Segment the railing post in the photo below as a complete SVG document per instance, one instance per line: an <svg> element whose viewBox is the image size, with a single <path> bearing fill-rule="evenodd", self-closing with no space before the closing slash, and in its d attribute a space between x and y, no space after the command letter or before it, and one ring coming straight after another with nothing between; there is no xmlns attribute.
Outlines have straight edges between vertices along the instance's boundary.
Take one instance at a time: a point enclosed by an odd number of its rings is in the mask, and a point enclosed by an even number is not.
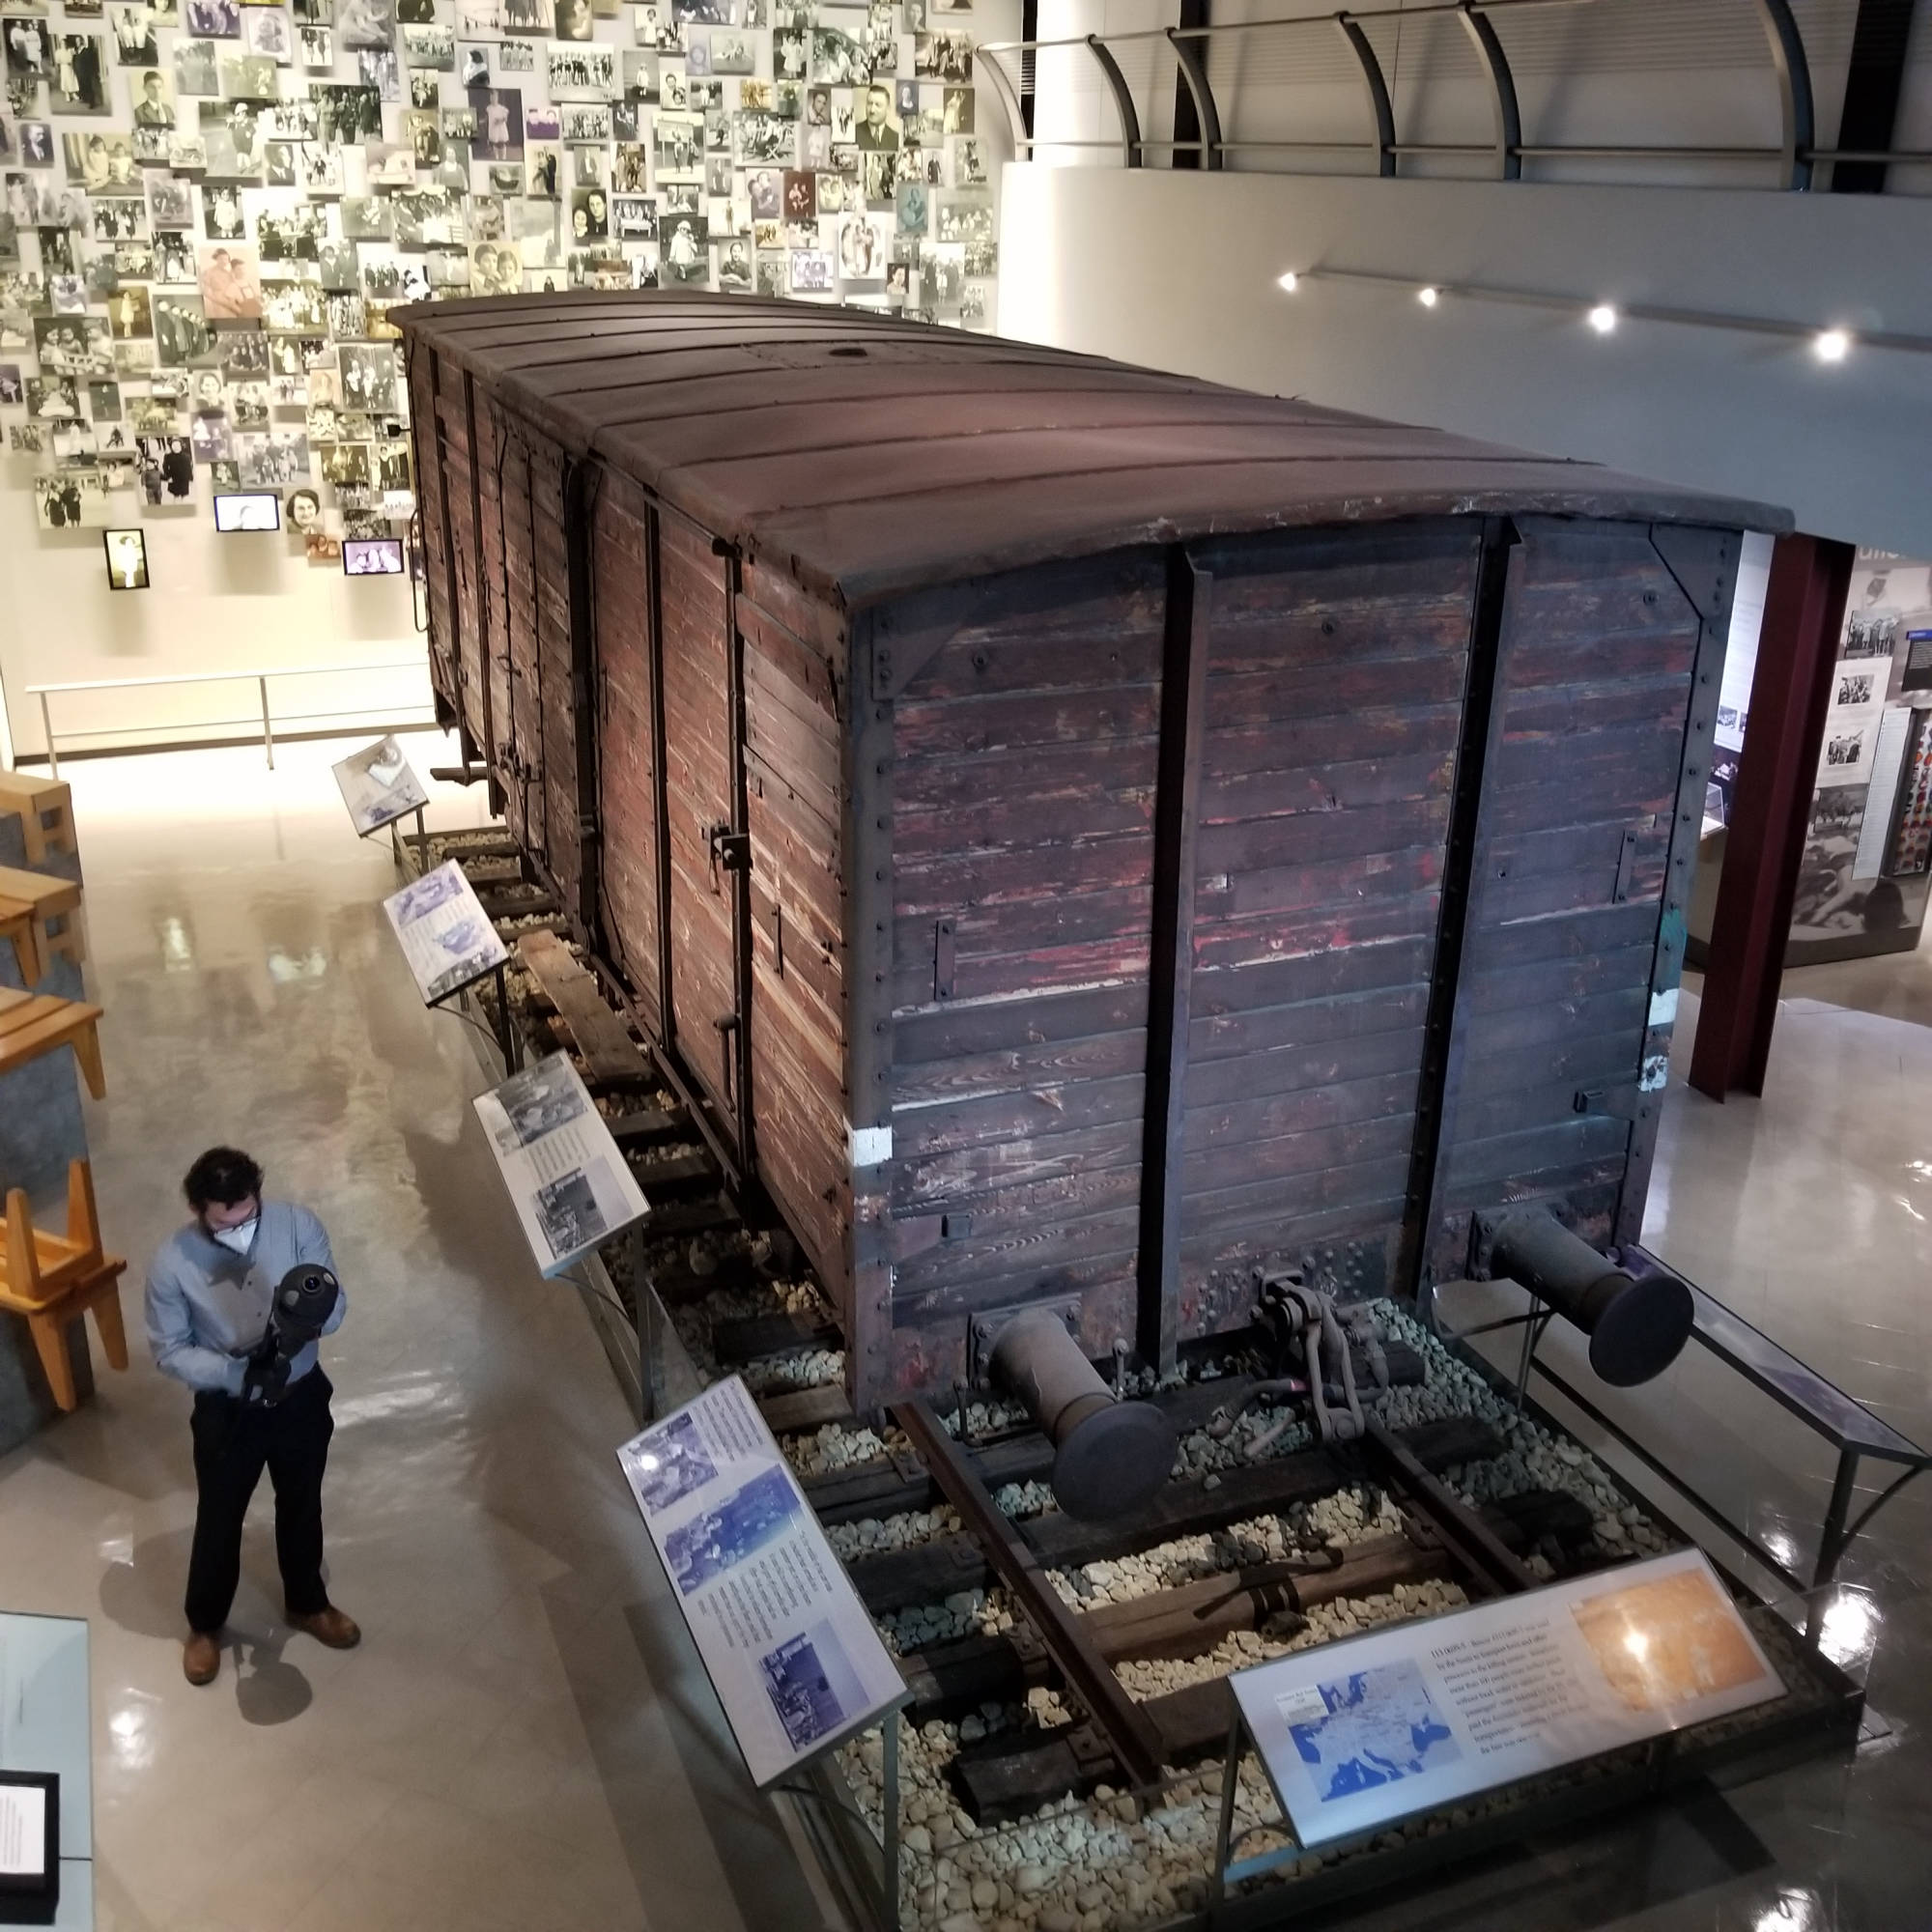
<svg viewBox="0 0 1932 1932"><path fill-rule="evenodd" d="M1519 102L1509 63L1492 23L1470 0L1464 0L1458 14L1486 68L1492 86L1497 157L1497 179L1520 180L1521 133Z"/></svg>
<svg viewBox="0 0 1932 1932"><path fill-rule="evenodd" d="M1779 86L1782 120L1782 185L1786 190L1806 191L1812 185L1813 164L1809 155L1816 142L1814 99L1806 50L1788 0L1756 0Z"/></svg>
<svg viewBox="0 0 1932 1932"><path fill-rule="evenodd" d="M1123 167L1131 169L1143 165L1141 129L1133 98L1118 62L1097 35L1089 34L1087 43L1100 69L1112 94L1122 128Z"/></svg>
<svg viewBox="0 0 1932 1932"><path fill-rule="evenodd" d="M269 693L267 675L258 677L263 726L263 735L268 767L271 772L274 768L273 744L271 729Z"/></svg>
<svg viewBox="0 0 1932 1932"><path fill-rule="evenodd" d="M1378 177L1393 178L1397 172L1397 158L1394 152L1396 133L1391 98L1378 57L1361 25L1345 12L1335 16L1335 24L1358 61L1369 99L1375 124Z"/></svg>
<svg viewBox="0 0 1932 1932"><path fill-rule="evenodd" d="M1167 28L1166 37L1174 48L1180 71L1193 97L1201 131L1201 164L1204 169L1223 170L1222 130L1216 103L1208 82L1198 36L1183 35L1179 28Z"/></svg>
<svg viewBox="0 0 1932 1932"><path fill-rule="evenodd" d="M58 759L50 719L49 694L43 690L39 694L43 728L43 732L49 764L49 777L58 780Z"/></svg>

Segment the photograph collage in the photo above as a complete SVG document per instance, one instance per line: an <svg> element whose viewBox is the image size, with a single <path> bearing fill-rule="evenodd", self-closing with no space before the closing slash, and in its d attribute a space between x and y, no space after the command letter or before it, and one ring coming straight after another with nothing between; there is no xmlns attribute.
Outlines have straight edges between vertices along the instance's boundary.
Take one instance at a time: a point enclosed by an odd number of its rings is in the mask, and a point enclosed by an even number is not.
<svg viewBox="0 0 1932 1932"><path fill-rule="evenodd" d="M30 492L39 529L105 531L111 588L149 586L139 518L210 515L211 530L275 531L312 563L354 575L393 575L414 506L406 376L390 309L418 300L579 289L681 288L847 303L937 325L990 328L997 260L993 148L976 113L975 43L993 36L966 0L0 0L0 422L7 460L0 486ZM220 516L220 499L273 496L275 520Z"/></svg>

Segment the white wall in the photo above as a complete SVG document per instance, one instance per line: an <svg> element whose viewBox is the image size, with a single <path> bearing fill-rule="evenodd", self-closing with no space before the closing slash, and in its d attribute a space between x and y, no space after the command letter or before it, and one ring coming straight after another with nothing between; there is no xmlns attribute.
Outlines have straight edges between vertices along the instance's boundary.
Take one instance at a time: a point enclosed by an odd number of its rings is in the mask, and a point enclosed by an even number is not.
<svg viewBox="0 0 1932 1932"><path fill-rule="evenodd" d="M228 668L416 659L422 668L401 674L279 681L272 699L277 710L375 709L398 720L426 713L428 691L424 641L414 634L407 582L345 579L339 567L307 564L298 539L288 534L215 536L204 484L192 510L136 511L133 494L115 495L116 519L146 533L152 589L122 594L109 590L99 530L38 530L31 485L35 460L9 454L0 462L0 681L17 756L43 750L39 702L26 692L31 684L165 675ZM153 742L156 737L203 735L192 727L202 721L250 717L260 702L254 687L226 685L75 695L53 699L54 729L107 729L115 737L76 743Z"/></svg>
<svg viewBox="0 0 1932 1932"><path fill-rule="evenodd" d="M1837 367L1821 365L1803 342L1717 328L1627 321L1606 338L1582 326L1581 309L1599 299L1932 335L1932 199L1751 191L1183 173L1013 164L1005 171L1000 322L1004 333L1621 468L1790 506L1805 530L1917 555L1932 554L1932 355L1860 346ZM1474 281L1575 297L1567 312L1449 298L1426 311L1406 290L1315 280L1287 296L1275 278L1321 265L1400 275L1410 283Z"/></svg>

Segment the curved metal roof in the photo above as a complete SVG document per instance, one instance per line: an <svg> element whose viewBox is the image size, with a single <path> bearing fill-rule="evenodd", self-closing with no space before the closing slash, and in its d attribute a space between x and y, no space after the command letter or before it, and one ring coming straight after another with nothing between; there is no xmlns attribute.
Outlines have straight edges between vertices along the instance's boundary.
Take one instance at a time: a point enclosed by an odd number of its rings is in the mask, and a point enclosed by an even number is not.
<svg viewBox="0 0 1932 1932"><path fill-rule="evenodd" d="M504 404L580 456L595 454L754 559L846 607L1056 558L1227 533L1448 514L1558 514L1786 530L1788 512L1481 442L1024 343L829 306L707 294L573 292L413 305L390 312L407 339L456 362Z"/></svg>

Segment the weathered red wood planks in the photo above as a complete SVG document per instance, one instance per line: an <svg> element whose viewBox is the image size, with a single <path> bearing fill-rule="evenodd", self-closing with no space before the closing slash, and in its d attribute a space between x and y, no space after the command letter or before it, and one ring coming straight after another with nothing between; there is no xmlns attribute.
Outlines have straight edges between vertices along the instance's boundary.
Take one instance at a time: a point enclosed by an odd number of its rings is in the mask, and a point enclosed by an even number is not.
<svg viewBox="0 0 1932 1932"><path fill-rule="evenodd" d="M1685 842L1737 526L1779 527L1779 514L1086 358L798 305L668 295L570 296L401 311L416 411L434 682L503 792L507 821L749 1181L762 1183L840 1305L857 1406L962 1376L972 1316L1068 1294L1095 1354L1123 1338L1149 1360L1244 1319L1258 1266L1299 1264L1347 1294L1399 1289L1465 1264L1472 1209L1541 1200L1600 1240L1639 1208L1680 944Z"/></svg>

